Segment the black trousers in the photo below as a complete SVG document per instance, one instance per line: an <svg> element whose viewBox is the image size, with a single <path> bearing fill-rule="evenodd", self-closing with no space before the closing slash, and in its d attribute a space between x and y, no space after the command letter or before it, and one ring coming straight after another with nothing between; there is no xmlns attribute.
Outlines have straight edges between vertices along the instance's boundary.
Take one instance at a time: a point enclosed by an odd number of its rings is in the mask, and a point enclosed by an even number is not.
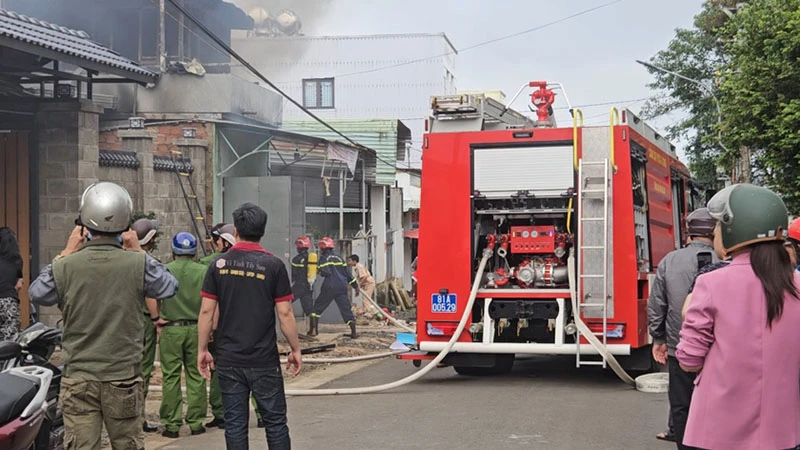
<svg viewBox="0 0 800 450"><path fill-rule="evenodd" d="M293 294L296 300L300 300L301 305L303 312L305 316L310 316L313 311L313 294L310 286L294 285L293 288Z"/></svg>
<svg viewBox="0 0 800 450"><path fill-rule="evenodd" d="M315 301L313 310L315 315L321 316L331 303L335 301L342 317L346 324L354 320L354 317L347 291L341 292L327 290L323 287L322 291Z"/></svg>
<svg viewBox="0 0 800 450"><path fill-rule="evenodd" d="M694 386L694 381L696 377L695 373L685 372L680 366L677 358L670 356L668 358L669 382L668 395L670 406L671 415L677 447L680 450L691 450L695 448L683 445L683 440L687 423L690 404Z"/></svg>

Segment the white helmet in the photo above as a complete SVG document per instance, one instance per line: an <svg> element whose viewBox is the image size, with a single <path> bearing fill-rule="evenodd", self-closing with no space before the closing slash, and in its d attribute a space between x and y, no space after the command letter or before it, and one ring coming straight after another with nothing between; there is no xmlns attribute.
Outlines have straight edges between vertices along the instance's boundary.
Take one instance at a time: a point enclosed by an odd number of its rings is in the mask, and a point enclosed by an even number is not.
<svg viewBox="0 0 800 450"><path fill-rule="evenodd" d="M111 182L99 182L91 185L85 190L81 198L79 213L80 224L93 231L107 233L118 233L128 229L133 210L132 200L126 189L121 186Z"/></svg>
<svg viewBox="0 0 800 450"><path fill-rule="evenodd" d="M232 246L236 244L236 241L234 235L234 226L230 224L226 224L220 228L219 233L220 238L226 241Z"/></svg>

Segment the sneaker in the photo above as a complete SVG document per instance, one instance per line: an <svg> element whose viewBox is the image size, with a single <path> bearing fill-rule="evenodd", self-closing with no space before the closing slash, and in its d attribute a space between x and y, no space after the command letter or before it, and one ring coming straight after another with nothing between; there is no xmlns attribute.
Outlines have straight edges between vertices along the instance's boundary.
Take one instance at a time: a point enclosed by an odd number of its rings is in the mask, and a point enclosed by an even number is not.
<svg viewBox="0 0 800 450"><path fill-rule="evenodd" d="M173 431L165 430L162 432L162 436L165 437L173 439L175 439L179 437L179 432L177 431Z"/></svg>
<svg viewBox="0 0 800 450"><path fill-rule="evenodd" d="M158 431L159 431L159 427L157 426L152 425L145 421L143 424L143 431L146 433L154 433Z"/></svg>
<svg viewBox="0 0 800 450"><path fill-rule="evenodd" d="M193 436L203 434L206 432L206 429L201 427L202 428L200 428L196 430L191 430L191 435Z"/></svg>
<svg viewBox="0 0 800 450"><path fill-rule="evenodd" d="M225 423L224 419L218 418L215 417L212 421L206 424L205 425L206 428L212 428L216 427L222 429L226 428L225 427Z"/></svg>

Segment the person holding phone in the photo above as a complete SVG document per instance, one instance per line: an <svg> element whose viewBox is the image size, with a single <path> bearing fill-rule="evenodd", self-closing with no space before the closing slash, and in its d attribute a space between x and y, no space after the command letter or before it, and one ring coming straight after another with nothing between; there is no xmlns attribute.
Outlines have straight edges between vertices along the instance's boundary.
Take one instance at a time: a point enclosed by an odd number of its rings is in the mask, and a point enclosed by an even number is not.
<svg viewBox="0 0 800 450"><path fill-rule="evenodd" d="M678 449L688 449L682 443L688 415L694 375L686 372L682 371L675 357L682 321L682 309L690 287L697 273L704 266L718 261L713 246L714 230L718 221L711 216L706 208L699 208L687 216L688 231L691 241L687 246L669 253L659 263L648 303L648 312L649 332L653 339L652 356L657 362L668 365L669 377L668 393L674 436Z"/></svg>

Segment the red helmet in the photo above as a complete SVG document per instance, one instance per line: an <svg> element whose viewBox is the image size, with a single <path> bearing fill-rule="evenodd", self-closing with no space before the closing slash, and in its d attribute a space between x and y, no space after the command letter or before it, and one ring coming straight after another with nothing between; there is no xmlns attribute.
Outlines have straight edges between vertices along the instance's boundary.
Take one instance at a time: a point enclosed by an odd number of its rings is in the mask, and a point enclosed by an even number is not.
<svg viewBox="0 0 800 450"><path fill-rule="evenodd" d="M791 223L788 228L788 238L796 241L800 241L800 217Z"/></svg>
<svg viewBox="0 0 800 450"><path fill-rule="evenodd" d="M320 249L333 249L335 246L334 241L329 237L324 237L319 241L318 245Z"/></svg>
<svg viewBox="0 0 800 450"><path fill-rule="evenodd" d="M295 242L295 246L298 248L309 249L311 246L311 240L306 236L302 236L297 238Z"/></svg>

